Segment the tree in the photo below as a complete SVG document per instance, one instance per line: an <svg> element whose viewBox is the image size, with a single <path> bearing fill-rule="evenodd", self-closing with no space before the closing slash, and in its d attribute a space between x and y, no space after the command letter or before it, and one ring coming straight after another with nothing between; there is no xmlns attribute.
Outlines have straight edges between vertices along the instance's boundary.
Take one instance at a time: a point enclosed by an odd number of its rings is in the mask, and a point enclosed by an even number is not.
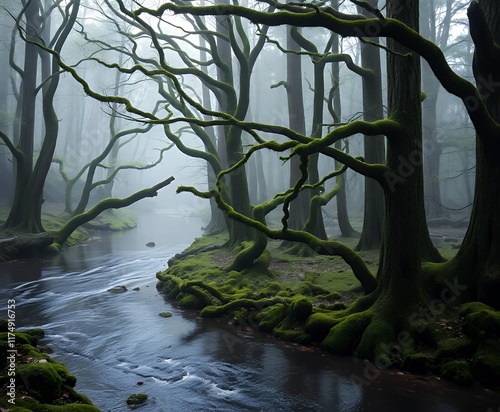
<svg viewBox="0 0 500 412"><path fill-rule="evenodd" d="M378 47L379 42L378 38L371 38L371 43L361 42L361 56L363 68L370 70L363 77L363 108L364 120L370 121L383 119L382 80L380 54ZM384 196L381 186L373 179L365 178L364 222L360 239L355 249L360 250L376 249L380 246L382 235L384 208ZM385 156L385 146L383 136L374 137L365 135L364 141L365 161L369 163L383 163ZM361 7L357 6L357 12L369 18L369 12ZM377 8L378 0L372 0L368 2L372 7Z"/></svg>
<svg viewBox="0 0 500 412"><path fill-rule="evenodd" d="M475 46L473 68L478 91L474 93L463 93L464 103L476 127L476 168L475 191L471 217L465 237L457 255L444 265L430 268L431 274L441 279L458 280L461 285L467 285L463 295L473 300L478 299L496 308L500 307L498 297L500 293L500 257L497 252L500 245L500 221L497 210L500 203L500 195L495 188L500 174L499 163L496 156L500 139L500 77L497 69L500 58L499 46L500 42L500 3L493 1L479 0L471 3L468 9L471 36ZM481 112L481 117L474 122L477 112Z"/></svg>
<svg viewBox="0 0 500 412"><path fill-rule="evenodd" d="M26 3L16 20L17 30L25 43L24 64L23 70L14 63L13 42L11 49L11 65L22 78L22 111L22 118L19 139L13 138L0 130L0 138L16 160L16 187L14 201L8 218L4 225L4 229L27 232L35 234L42 233L37 237L30 243L43 249L51 238L45 231L41 221L44 187L52 163L59 134L59 120L55 107L54 99L60 83L62 71L59 65L59 57L77 19L81 0L68 1L62 8L62 3L54 5L48 1L43 2L33 0ZM88 198L84 199L84 203L77 214L58 231L54 232L55 248L59 249L73 231L79 226L95 218L98 214L107 209L124 207L145 197L155 196L160 189L168 185L174 179L171 177L156 185L138 192L124 199L107 198L90 210L84 213ZM34 150L35 109L36 95L42 93L41 105L42 109L44 134L41 140L41 147L35 161ZM119 170L125 168L141 168L136 166L118 166L103 181L95 182L91 179L87 181L87 186L84 190L84 198L96 186L110 183ZM50 38L50 25L51 13L55 10L61 11L62 21L54 35ZM117 133L96 166L104 167L100 163L113 147L113 143L121 136ZM60 166L61 174L65 176L62 159L55 159ZM36 84L40 73L42 84ZM163 155L164 149L160 155L160 161ZM41 56L40 65L37 58ZM83 170L92 168L88 166Z"/></svg>

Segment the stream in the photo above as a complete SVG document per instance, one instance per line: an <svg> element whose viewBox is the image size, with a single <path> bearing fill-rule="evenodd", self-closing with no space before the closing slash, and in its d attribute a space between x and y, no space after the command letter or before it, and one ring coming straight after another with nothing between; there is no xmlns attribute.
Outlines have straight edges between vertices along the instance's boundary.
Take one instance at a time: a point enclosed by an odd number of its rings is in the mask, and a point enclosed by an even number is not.
<svg viewBox="0 0 500 412"><path fill-rule="evenodd" d="M103 234L91 239L86 245L69 248L57 256L41 259L31 259L0 263L0 308L6 315L7 299L16 300L16 324L18 328L41 327L47 334L42 342L53 350L52 357L64 363L77 378L76 390L86 395L103 411L127 411L126 400L132 393L146 393L150 398L140 411L190 412L199 411L325 411L352 412L357 411L500 412L500 397L479 388L468 389L435 379L424 378L392 370L379 370L369 363L331 355L320 350L283 342L251 328L239 330L221 320L201 320L193 312L182 310L157 292L155 273L166 268L167 260L190 244L201 232L202 221L186 217L182 210L164 209L140 216L138 228L124 233ZM111 294L107 289L124 284L128 292ZM172 318L159 317L159 312L173 312ZM145 247L151 240L157 244L155 248Z"/></svg>

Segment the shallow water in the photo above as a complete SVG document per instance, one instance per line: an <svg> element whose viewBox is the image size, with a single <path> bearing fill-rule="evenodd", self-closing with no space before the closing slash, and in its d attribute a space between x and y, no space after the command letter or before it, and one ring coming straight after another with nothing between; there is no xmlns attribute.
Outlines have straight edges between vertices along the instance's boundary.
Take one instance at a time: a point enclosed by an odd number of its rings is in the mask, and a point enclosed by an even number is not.
<svg viewBox="0 0 500 412"><path fill-rule="evenodd" d="M469 390L450 384L392 371L381 371L363 362L333 356L318 350L282 342L250 328L238 330L222 321L207 321L196 318L193 313L180 310L156 291L155 272L165 269L168 258L182 250L201 234L201 221L186 218L182 211L161 210L140 218L139 228L133 231L94 238L86 245L67 249L59 256L45 260L34 259L0 264L0 305L4 313L8 299L16 299L17 327L43 327L47 333L44 342L54 350L53 357L64 363L78 379L76 389L90 397L102 411L127 411L125 401L131 393L145 393L149 395L148 403L139 411L335 411L344 412L365 411L500 412L500 397L479 389ZM106 290L116 285L125 285L129 291L121 294L112 294ZM175 316L163 319L158 313L170 310ZM149 240L157 243L155 249L144 246Z"/></svg>

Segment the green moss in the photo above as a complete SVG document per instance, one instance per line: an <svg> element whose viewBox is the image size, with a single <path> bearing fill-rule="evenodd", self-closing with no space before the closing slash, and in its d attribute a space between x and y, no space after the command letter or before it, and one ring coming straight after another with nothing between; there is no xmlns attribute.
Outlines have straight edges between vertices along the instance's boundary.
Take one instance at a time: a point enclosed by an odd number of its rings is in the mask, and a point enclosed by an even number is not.
<svg viewBox="0 0 500 412"><path fill-rule="evenodd" d="M463 359L461 360L454 360L441 365L440 370L440 375L445 378L458 384L466 386L470 386L473 384L474 380L471 374L468 363Z"/></svg>
<svg viewBox="0 0 500 412"><path fill-rule="evenodd" d="M24 384L29 394L39 401L45 403L50 403L59 397L61 391L63 380L61 377L50 363L31 363L18 365L16 369L17 375Z"/></svg>
<svg viewBox="0 0 500 412"><path fill-rule="evenodd" d="M331 328L338 323L338 320L334 319L331 313L313 313L307 320L305 327L306 331L311 335L312 335L314 339L318 341L322 341L328 334Z"/></svg>
<svg viewBox="0 0 500 412"><path fill-rule="evenodd" d="M287 310L286 305L280 303L264 309L256 316L256 320L260 329L266 332L272 332L275 327L283 321L287 314Z"/></svg>
<svg viewBox="0 0 500 412"><path fill-rule="evenodd" d="M261 309L278 303L282 303L281 298L261 299L257 300L245 298L232 301L220 306L206 306L200 313L200 317L211 318L219 317L232 312L237 309L243 308L250 309Z"/></svg>
<svg viewBox="0 0 500 412"><path fill-rule="evenodd" d="M312 304L310 300L304 297L300 297L292 301L292 314L295 320L299 322L305 322L312 312Z"/></svg>
<svg viewBox="0 0 500 412"><path fill-rule="evenodd" d="M436 355L438 359L452 359L467 358L473 355L477 346L467 338L453 338L440 341L437 347Z"/></svg>
<svg viewBox="0 0 500 412"><path fill-rule="evenodd" d="M442 333L436 325L423 322L421 324L420 322L412 326L410 332L414 337L416 344L426 347L432 348L436 348L439 342L444 338Z"/></svg>
<svg viewBox="0 0 500 412"><path fill-rule="evenodd" d="M282 285L276 282L270 282L262 289L261 290L258 294L259 297L271 297L275 296L280 292L282 291Z"/></svg>
<svg viewBox="0 0 500 412"><path fill-rule="evenodd" d="M481 302L469 302L464 304L460 307L459 314L460 318L464 318L468 315L472 313L481 311L482 310L488 310L493 311L494 309L487 305Z"/></svg>
<svg viewBox="0 0 500 412"><path fill-rule="evenodd" d="M179 302L178 302L181 307L187 309L200 309L204 308L205 305L203 301L201 301L198 297L191 294L185 294L181 293L178 297L179 298Z"/></svg>
<svg viewBox="0 0 500 412"><path fill-rule="evenodd" d="M496 340L482 345L480 347L473 357L472 368L472 376L483 385L488 388L496 390L500 390L500 354L498 349L500 341Z"/></svg>
<svg viewBox="0 0 500 412"><path fill-rule="evenodd" d="M377 314L371 321L362 334L361 340L355 351L356 358L357 357L369 359L374 359L382 365L391 365L399 360L401 346L397 345L393 347L391 343L396 341L396 335L393 322L381 314Z"/></svg>
<svg viewBox="0 0 500 412"><path fill-rule="evenodd" d="M127 405L133 406L142 404L147 401L148 395L146 394L139 393L141 394L134 394L130 395L126 401Z"/></svg>
<svg viewBox="0 0 500 412"><path fill-rule="evenodd" d="M26 333L20 332L15 332L15 342L18 344L36 345L37 339L31 335ZM0 333L0 341L4 341L7 342L8 340L8 333L10 332L4 332Z"/></svg>
<svg viewBox="0 0 500 412"><path fill-rule="evenodd" d="M424 354L417 353L411 354L406 356L403 361L402 365L402 369L414 373L426 375L432 372L432 358Z"/></svg>
<svg viewBox="0 0 500 412"><path fill-rule="evenodd" d="M473 341L480 342L493 338L500 338L500 312L486 309L480 309L482 310L475 311L466 315L462 328L464 333Z"/></svg>
<svg viewBox="0 0 500 412"><path fill-rule="evenodd" d="M348 316L331 328L326 338L321 343L321 347L333 353L347 355L352 355L354 352L365 330L371 321L372 315L366 312L360 312Z"/></svg>
<svg viewBox="0 0 500 412"><path fill-rule="evenodd" d="M163 312L159 313L159 316L166 318L169 318L173 316L174 315L170 312Z"/></svg>
<svg viewBox="0 0 500 412"><path fill-rule="evenodd" d="M345 310L347 307L344 303L340 302L336 302L336 303L326 306L326 309L330 311L338 311Z"/></svg>

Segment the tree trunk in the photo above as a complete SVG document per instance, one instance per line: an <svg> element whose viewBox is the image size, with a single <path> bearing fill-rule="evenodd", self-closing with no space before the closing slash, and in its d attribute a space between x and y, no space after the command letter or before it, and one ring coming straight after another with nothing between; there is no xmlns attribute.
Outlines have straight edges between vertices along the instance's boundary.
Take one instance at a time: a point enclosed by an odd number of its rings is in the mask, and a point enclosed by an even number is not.
<svg viewBox="0 0 500 412"><path fill-rule="evenodd" d="M370 178L365 177L364 209L364 216L363 227L360 239L355 249L359 251L363 250L378 249L380 246L382 234L384 211L384 195L379 183ZM368 44L361 43L361 58L363 67L372 71L371 75L363 77L363 104L364 120L369 121L379 120L383 118L383 110L382 87L380 53L378 48ZM385 146L383 136L364 136L364 157L366 163L380 164L384 163L385 155ZM378 0L370 0L367 2L376 8L378 4ZM366 10L358 6L358 12L369 16ZM370 38L372 42L379 43L378 38Z"/></svg>
<svg viewBox="0 0 500 412"><path fill-rule="evenodd" d="M221 159L222 167L226 167L225 162L227 162L227 167L231 167L243 158L243 148L241 138L242 130L237 128L227 126L225 127L219 127L218 133L219 154ZM251 209L248 191L248 184L244 167L240 167L228 176L230 203L235 210L247 216L251 216ZM219 55L221 60L226 66L225 68L218 67L218 74L219 80L229 84L234 85L233 77L231 44L226 40L218 37L217 42ZM254 236L254 230L236 221L231 221L228 229L230 235L228 246L237 246L243 241L251 240ZM235 115L238 106L238 102L231 100L226 94L222 93L221 110L230 114ZM217 32L229 38L229 27L230 21L227 16L218 16L216 19L216 28ZM246 80L249 81L250 73L246 73L249 79L240 76L240 104L242 99L249 99L249 87L246 87ZM215 4L229 4L227 0L217 0Z"/></svg>
<svg viewBox="0 0 500 412"><path fill-rule="evenodd" d="M442 150L437 137L437 103L440 84L432 72L428 63L422 59L422 78L423 82L422 87L426 97L422 103L423 125L424 168L425 202L426 216L430 218L449 217L442 205L441 192L439 179L440 161ZM435 12L431 9L433 2L425 2L422 8L421 29L421 35L436 43L435 22ZM442 46L446 47L447 38Z"/></svg>
<svg viewBox="0 0 500 412"><path fill-rule="evenodd" d="M287 97L289 120L289 128L301 134L305 135L305 118L303 104L302 69L302 58L299 54L291 53L286 53L287 65ZM310 194L306 191L302 191L299 195L290 205L290 214L288 222L290 228L298 230L302 229L305 225L307 218L310 198ZM293 156L290 160L290 187L294 187L298 180L301 178L300 163L298 156ZM286 46L288 50L298 52L302 49L291 36L290 31L293 28L287 28L287 41ZM288 245L290 242L284 242Z"/></svg>
<svg viewBox="0 0 500 412"><path fill-rule="evenodd" d="M24 227L23 220L23 216L27 211L28 204L24 200L25 196L31 196L27 191L28 183L32 173L33 165L34 133L37 71L38 55L38 47L31 43L26 42L25 44L23 77L22 82L22 97L21 126L18 146L24 155L24 160L16 169L16 181L14 199L9 216L5 224L6 228L18 227L25 230L37 232L41 229L31 225ZM28 40L36 41L40 33L39 1L31 1L25 11L26 25L26 35Z"/></svg>
<svg viewBox="0 0 500 412"><path fill-rule="evenodd" d="M480 300L500 310L500 253L500 215L497 208L500 203L500 192L498 188L498 182L500 178L500 162L498 161L499 141L487 136L478 135L476 139L476 169L475 192L471 217L468 229L461 247L457 255L450 263L453 268L452 276L458 275L460 281L466 284L468 288L466 294L469 299ZM474 73L478 87L484 102L491 116L496 122L500 122L500 76L496 62L500 61L500 54L497 47L495 51L496 55L492 55L483 51L484 43L477 43L474 38L476 48L474 56ZM496 43L500 45L500 2L488 0L479 0L469 6L469 16L471 32L490 35Z"/></svg>

